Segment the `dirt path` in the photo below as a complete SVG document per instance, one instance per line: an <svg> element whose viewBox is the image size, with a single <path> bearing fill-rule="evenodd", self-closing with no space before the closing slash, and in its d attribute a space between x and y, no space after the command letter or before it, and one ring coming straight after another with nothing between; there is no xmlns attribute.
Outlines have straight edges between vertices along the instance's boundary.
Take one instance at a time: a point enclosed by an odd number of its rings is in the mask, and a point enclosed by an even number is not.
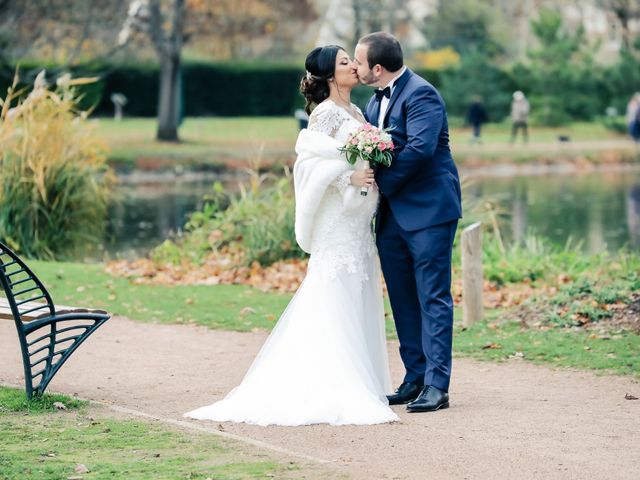
<svg viewBox="0 0 640 480"><path fill-rule="evenodd" d="M108 403L125 412L139 412L174 425L221 430L232 435L254 439L254 445L271 446L282 454L292 454L332 463L336 473L356 479L456 479L541 478L637 479L640 474L640 401L624 400L626 392L640 397L640 383L630 378L597 375L575 370L554 370L517 361L498 365L463 359L455 360L451 409L433 414L407 414L403 407L393 407L402 419L398 424L360 427L259 427L237 424L183 420L182 413L218 399L239 382L265 337L265 333L241 333L216 331L194 326L143 324L116 317L102 327L65 365L50 386L51 390ZM18 344L13 323L4 320L0 324L0 383L20 386L22 381ZM393 379L400 380L402 372L396 343L390 344Z"/></svg>

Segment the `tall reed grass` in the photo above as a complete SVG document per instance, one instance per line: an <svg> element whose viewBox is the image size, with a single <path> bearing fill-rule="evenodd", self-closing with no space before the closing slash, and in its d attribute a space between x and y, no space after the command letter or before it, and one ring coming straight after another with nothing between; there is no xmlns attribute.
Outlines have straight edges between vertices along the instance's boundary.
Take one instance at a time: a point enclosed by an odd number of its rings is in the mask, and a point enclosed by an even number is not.
<svg viewBox="0 0 640 480"><path fill-rule="evenodd" d="M72 79L68 76L61 77L54 88L47 88L44 70L37 78L31 92L24 98L24 91L17 91L18 73L5 99L0 101L0 233L0 239L28 257L50 259L65 259L75 257L100 243L104 230L108 203L114 178L106 163L107 144L95 134L93 127L87 119L88 113L77 109L78 97L74 87L95 79Z"/></svg>

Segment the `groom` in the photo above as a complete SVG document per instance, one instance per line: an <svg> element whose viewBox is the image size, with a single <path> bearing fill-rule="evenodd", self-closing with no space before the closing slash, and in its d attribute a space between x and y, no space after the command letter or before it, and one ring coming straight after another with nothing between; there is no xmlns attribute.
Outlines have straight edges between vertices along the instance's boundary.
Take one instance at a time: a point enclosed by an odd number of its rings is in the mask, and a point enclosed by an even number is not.
<svg viewBox="0 0 640 480"><path fill-rule="evenodd" d="M403 65L403 53L398 40L390 34L378 32L362 37L354 50L358 77L363 84L378 87L366 108L366 119L375 126L390 127L395 146L393 162L390 167L379 167L375 177L381 196L376 222L377 244L400 344L400 354L406 370L403 382L393 395L388 396L390 404L406 404L410 412L435 411L449 406L448 390L451 372L453 317L453 303L450 290L452 246L458 221L461 216L461 194L458 173L450 152L447 116L442 98L432 85Z"/></svg>

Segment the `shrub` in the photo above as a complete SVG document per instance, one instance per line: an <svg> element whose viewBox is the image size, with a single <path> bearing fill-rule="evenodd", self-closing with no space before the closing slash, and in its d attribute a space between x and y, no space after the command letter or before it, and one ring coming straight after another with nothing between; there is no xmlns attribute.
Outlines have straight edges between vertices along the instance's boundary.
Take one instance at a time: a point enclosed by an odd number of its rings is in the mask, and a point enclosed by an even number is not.
<svg viewBox="0 0 640 480"><path fill-rule="evenodd" d="M154 261L179 263L185 260L194 263L200 263L209 255L224 254L238 265L250 265L255 261L264 266L289 258L301 258L305 255L298 247L295 240L294 225L294 198L290 178L283 178L270 185L266 183L273 178L268 174L260 174L254 168L249 188L242 188L239 196L226 198L219 182L215 185L213 195L207 199L202 210L193 213L185 228L185 235L175 241L167 241L152 252Z"/></svg>
<svg viewBox="0 0 640 480"><path fill-rule="evenodd" d="M52 259L68 258L77 254L94 242L100 241L103 233L112 178L106 166L105 145L94 133L86 118L86 112L77 110L77 97L76 86L89 83L89 79L72 79L68 76L61 78L57 89L53 92L47 88L43 72L36 80L33 90L22 100L17 101L24 92L16 91L17 79L3 103L0 118L0 238L28 257Z"/></svg>
<svg viewBox="0 0 640 480"><path fill-rule="evenodd" d="M620 134L624 134L628 133L629 128L625 116L619 115L613 116L605 116L601 117L600 121L607 129Z"/></svg>
<svg viewBox="0 0 640 480"><path fill-rule="evenodd" d="M442 73L440 91L447 105L447 113L453 116L465 117L473 97L478 94L482 99L488 115L491 121L500 121L509 115L510 109L511 93L513 89L511 80L505 72L491 63L490 58L480 55L464 57L459 68L447 70Z"/></svg>
<svg viewBox="0 0 640 480"><path fill-rule="evenodd" d="M564 103L560 98L551 96L534 96L530 99L531 107L531 123L535 125L554 127L566 125L571 122L571 117L567 112Z"/></svg>
<svg viewBox="0 0 640 480"><path fill-rule="evenodd" d="M447 104L448 115L455 117L464 117L473 94L482 96L491 121L500 121L508 117L512 91L521 90L531 97L532 116L541 110L536 121L556 124L571 120L588 120L604 114L605 108L612 106L622 113L630 96L637 90L640 83L640 61L634 52L622 51L619 60L608 67L595 63L587 48L580 48L581 54L569 54L564 50L570 46L557 49L553 41L545 49L530 53L530 61L509 66L497 64L485 55L474 53L463 55L458 66L439 69L418 67L414 70L440 90ZM182 72L183 98L182 111L185 116L217 115L230 116L261 116L290 115L304 104L298 90L300 79L304 72L301 61L282 63L256 61L242 63L185 61ZM94 108L98 115L113 115L113 106L109 96L116 92L123 93L129 100L124 113L131 116L155 116L157 110L159 67L153 63L119 64L101 63L64 67L44 62L24 62L27 79L45 67L56 77L68 70L73 76L97 76L99 81L76 87L81 109ZM352 93L352 101L362 108L372 95L371 87L357 86ZM5 90L11 77L4 68L0 73L0 89Z"/></svg>

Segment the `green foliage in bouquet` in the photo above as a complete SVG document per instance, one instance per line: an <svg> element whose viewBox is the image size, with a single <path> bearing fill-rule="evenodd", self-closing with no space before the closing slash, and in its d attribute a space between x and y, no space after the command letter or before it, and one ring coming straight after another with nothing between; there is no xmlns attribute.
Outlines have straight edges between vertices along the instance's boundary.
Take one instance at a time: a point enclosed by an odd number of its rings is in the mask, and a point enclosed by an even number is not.
<svg viewBox="0 0 640 480"><path fill-rule="evenodd" d="M87 112L77 110L78 96L74 87L90 83L95 79L71 79L69 75L59 78L57 88L51 91L47 86L43 71L38 77L31 92L24 98L24 92L17 89L18 75L6 99L0 101L0 238L21 253L29 257L49 259L61 259L77 256L89 245L101 243L113 178L106 164L106 144L96 135L87 119Z"/></svg>
<svg viewBox="0 0 640 480"><path fill-rule="evenodd" d="M350 134L345 145L338 150L345 153L348 162L353 165L360 158L374 165L380 164L389 167L392 161L392 152L394 145L390 134L388 133L390 129L381 129L373 126L367 123L363 125L357 130Z"/></svg>

